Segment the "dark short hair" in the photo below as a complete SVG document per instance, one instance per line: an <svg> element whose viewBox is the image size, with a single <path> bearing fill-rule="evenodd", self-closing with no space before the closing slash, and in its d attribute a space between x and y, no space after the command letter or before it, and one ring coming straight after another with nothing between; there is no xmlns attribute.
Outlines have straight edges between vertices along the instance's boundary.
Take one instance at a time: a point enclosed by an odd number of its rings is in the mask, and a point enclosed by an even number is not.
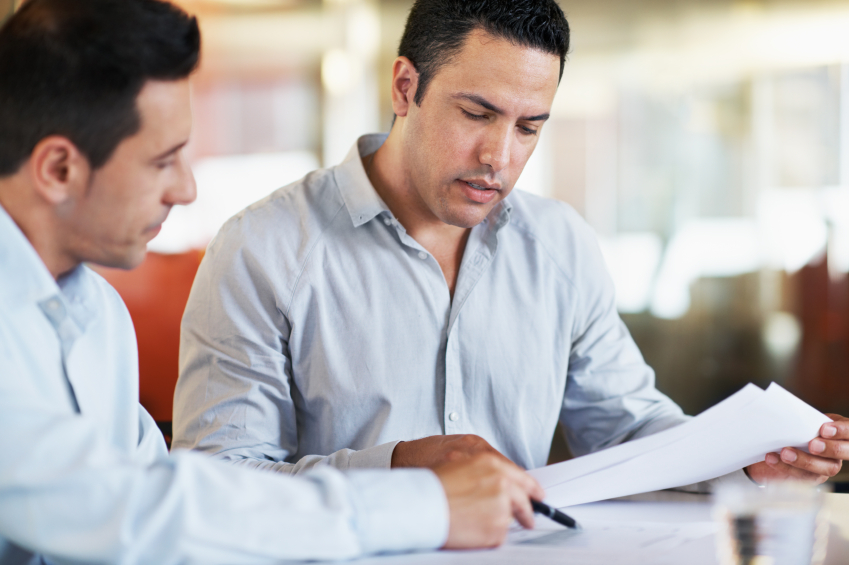
<svg viewBox="0 0 849 565"><path fill-rule="evenodd" d="M427 87L437 72L461 51L469 34L476 29L481 29L496 37L505 39L521 46L534 48L560 57L560 77L562 77L566 57L569 49L570 29L563 12L555 0L416 0L409 15L397 55L407 57L415 65L419 78L415 99L416 105L421 105Z"/></svg>
<svg viewBox="0 0 849 565"><path fill-rule="evenodd" d="M0 29L0 177L14 174L29 157L37 144L47 136L58 135L66 137L78 147L95 170L104 165L122 140L138 132L141 120L135 100L147 80L177 80L188 77L199 63L200 35L196 19L173 5L159 0L29 0Z"/></svg>

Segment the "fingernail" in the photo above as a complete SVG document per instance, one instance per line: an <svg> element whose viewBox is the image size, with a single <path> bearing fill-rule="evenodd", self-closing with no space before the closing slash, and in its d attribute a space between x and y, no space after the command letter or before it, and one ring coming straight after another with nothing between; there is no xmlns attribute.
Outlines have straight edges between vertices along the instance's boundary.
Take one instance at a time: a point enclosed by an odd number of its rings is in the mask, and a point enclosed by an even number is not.
<svg viewBox="0 0 849 565"><path fill-rule="evenodd" d="M766 455L766 460L767 464L771 465L775 465L779 462L779 458L773 453L770 453Z"/></svg>
<svg viewBox="0 0 849 565"><path fill-rule="evenodd" d="M812 453L822 453L825 449L825 445L823 441L819 440L812 440L809 447Z"/></svg>
<svg viewBox="0 0 849 565"><path fill-rule="evenodd" d="M830 438L835 436L837 431L835 426L831 425L823 425L821 433L822 437Z"/></svg>
<svg viewBox="0 0 849 565"><path fill-rule="evenodd" d="M784 449L781 453L781 457L785 462L789 463L796 462L797 456L795 452L789 449Z"/></svg>

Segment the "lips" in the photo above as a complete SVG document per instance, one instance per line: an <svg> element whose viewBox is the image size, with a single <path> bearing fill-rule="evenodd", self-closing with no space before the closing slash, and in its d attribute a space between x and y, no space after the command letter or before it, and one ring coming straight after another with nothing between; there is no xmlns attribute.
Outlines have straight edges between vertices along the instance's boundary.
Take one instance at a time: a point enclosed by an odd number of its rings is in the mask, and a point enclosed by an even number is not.
<svg viewBox="0 0 849 565"><path fill-rule="evenodd" d="M497 185L490 185L486 183L461 180L460 184L464 193L468 199L483 204L491 202L498 194L500 189Z"/></svg>
<svg viewBox="0 0 849 565"><path fill-rule="evenodd" d="M156 236L160 233L162 228L162 223L147 229L146 233L151 239Z"/></svg>
<svg viewBox="0 0 849 565"><path fill-rule="evenodd" d="M153 234L154 238L160 232L165 221L168 217L170 213L171 207L169 206L162 215L161 219L155 223L151 224L149 227L144 230L144 233L149 235Z"/></svg>

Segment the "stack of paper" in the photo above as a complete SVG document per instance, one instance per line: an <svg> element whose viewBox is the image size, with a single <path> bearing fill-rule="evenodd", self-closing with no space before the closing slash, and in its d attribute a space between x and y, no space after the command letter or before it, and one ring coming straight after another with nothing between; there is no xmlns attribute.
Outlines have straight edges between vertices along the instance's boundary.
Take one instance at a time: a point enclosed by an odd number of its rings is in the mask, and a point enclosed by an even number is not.
<svg viewBox="0 0 849 565"><path fill-rule="evenodd" d="M763 460L768 452L777 452L788 446L807 450L807 443L818 436L821 425L832 420L774 383L765 391L751 384L729 398L682 425L593 454L530 471L546 491L546 501L556 508L692 484L718 477Z"/></svg>

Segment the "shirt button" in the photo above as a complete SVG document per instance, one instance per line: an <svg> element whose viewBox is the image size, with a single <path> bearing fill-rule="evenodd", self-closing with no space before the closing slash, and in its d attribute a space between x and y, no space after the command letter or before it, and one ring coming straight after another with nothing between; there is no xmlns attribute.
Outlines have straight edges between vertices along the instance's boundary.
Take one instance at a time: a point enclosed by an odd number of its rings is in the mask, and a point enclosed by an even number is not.
<svg viewBox="0 0 849 565"><path fill-rule="evenodd" d="M55 300L51 300L47 303L47 307L51 310L56 310L58 309L60 305L58 301L54 299Z"/></svg>
<svg viewBox="0 0 849 565"><path fill-rule="evenodd" d="M421 260L425 260L428 258L428 254L426 252L422 251L421 250L418 254L418 256Z"/></svg>
<svg viewBox="0 0 849 565"><path fill-rule="evenodd" d="M384 222L386 226L388 226L392 225L392 221L389 219L385 219Z"/></svg>
<svg viewBox="0 0 849 565"><path fill-rule="evenodd" d="M449 420L453 422L456 422L459 418L459 414L456 412L451 412L449 415Z"/></svg>

